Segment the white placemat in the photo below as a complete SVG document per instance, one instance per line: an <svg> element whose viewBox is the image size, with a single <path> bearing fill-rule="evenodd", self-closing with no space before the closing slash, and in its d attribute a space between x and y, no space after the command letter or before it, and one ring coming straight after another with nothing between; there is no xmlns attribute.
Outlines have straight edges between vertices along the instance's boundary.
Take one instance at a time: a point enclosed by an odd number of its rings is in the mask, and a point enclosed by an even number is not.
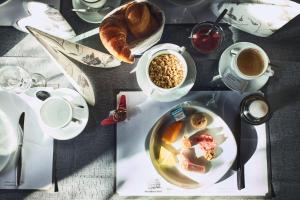
<svg viewBox="0 0 300 200"><path fill-rule="evenodd" d="M18 125L19 116L25 111L24 134L24 138L22 150L22 168L21 185L16 188L16 171L15 164L12 160L6 170L0 172L0 189L36 189L47 190L52 188L53 145L53 139L44 134L38 121L36 111L32 107L28 105L28 101L33 105L37 99L27 97L24 99L25 94L18 96L14 94L10 94L6 92L0 91L1 102L0 109L4 112L9 112L14 125Z"/></svg>
<svg viewBox="0 0 300 200"><path fill-rule="evenodd" d="M210 107L224 119L230 127L233 123L232 116L238 112L238 106L243 96L236 92L228 91L216 92L200 92L191 92L185 97L178 101L166 103L155 102L147 97L141 92L121 92L118 96L123 94L127 97L128 120L117 124L117 178L116 182L117 188L117 193L121 196L265 196L268 192L267 148L266 143L266 129L265 124L255 127L255 131L253 131L253 137L248 135L242 139L243 144L252 144L252 150L248 160L245 165L245 188L241 190L237 190L237 180L236 171L230 169L219 182L208 188L204 189L185 189L172 185L164 180L156 171L151 162L149 154L145 149L148 133L152 126L160 116L179 103L189 100L196 100Z"/></svg>

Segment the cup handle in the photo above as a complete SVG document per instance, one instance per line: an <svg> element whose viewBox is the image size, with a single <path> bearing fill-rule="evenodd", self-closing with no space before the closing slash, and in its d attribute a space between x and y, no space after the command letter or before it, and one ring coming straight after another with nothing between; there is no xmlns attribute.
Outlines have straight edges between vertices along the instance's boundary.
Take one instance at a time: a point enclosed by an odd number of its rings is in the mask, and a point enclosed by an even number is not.
<svg viewBox="0 0 300 200"><path fill-rule="evenodd" d="M264 74L268 76L269 76L269 77L274 75L274 71L271 67L270 64Z"/></svg>
<svg viewBox="0 0 300 200"><path fill-rule="evenodd" d="M72 105L72 114L73 112L72 117L72 122L79 123L80 125L81 121L80 118L81 118L84 107L83 108L81 107L75 106L77 105Z"/></svg>
<svg viewBox="0 0 300 200"><path fill-rule="evenodd" d="M178 53L183 54L186 50L187 49L183 46L179 48L181 49L178 50Z"/></svg>
<svg viewBox="0 0 300 200"><path fill-rule="evenodd" d="M220 75L215 75L210 82L214 82L221 79L223 77Z"/></svg>
<svg viewBox="0 0 300 200"><path fill-rule="evenodd" d="M231 49L230 53L232 56L236 56L240 50L239 48L234 48L232 49Z"/></svg>

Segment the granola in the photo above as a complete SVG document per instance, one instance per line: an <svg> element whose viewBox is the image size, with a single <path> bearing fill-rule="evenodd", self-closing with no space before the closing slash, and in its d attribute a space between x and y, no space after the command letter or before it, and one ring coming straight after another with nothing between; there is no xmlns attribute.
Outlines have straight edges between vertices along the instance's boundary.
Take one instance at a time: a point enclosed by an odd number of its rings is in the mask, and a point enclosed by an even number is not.
<svg viewBox="0 0 300 200"><path fill-rule="evenodd" d="M149 68L149 76L152 82L159 87L166 89L172 88L177 86L178 85L182 82L184 73L183 74L183 69L182 64L178 58L174 55L170 54L163 54L154 58L151 62Z"/></svg>

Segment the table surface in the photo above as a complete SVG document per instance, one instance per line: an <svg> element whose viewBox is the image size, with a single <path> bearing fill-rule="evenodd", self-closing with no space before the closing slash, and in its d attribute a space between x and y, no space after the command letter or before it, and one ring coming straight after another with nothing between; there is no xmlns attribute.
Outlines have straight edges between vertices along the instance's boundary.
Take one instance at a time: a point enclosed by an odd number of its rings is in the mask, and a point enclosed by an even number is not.
<svg viewBox="0 0 300 200"><path fill-rule="evenodd" d="M245 33L227 25L223 25L226 32L226 39L220 51L208 56L200 55L192 49L188 36L193 25L192 23L215 18L209 11L208 6L196 6L188 8L180 8L165 1L153 0L165 10L168 24L166 26L160 43L168 42L186 46L197 64L197 78L193 90L227 90L222 83L210 83L211 78L216 74L220 55L224 49L233 43L241 41L253 42L265 49L275 67L275 73L263 90L270 102L273 113L269 125L270 138L273 194L273 199L298 199L300 195L300 175L299 171L300 161L300 136L298 130L300 122L300 52L300 15L293 20L282 29L270 37L262 38ZM114 126L105 127L99 126L99 121L107 116L108 112L115 108L115 93L117 89L132 90L139 90L135 75L128 73L136 66L124 64L122 66L112 69L94 69L80 66L91 78L96 88L96 105L90 108L90 117L86 128L82 134L70 141L56 141L55 146L56 164L55 168L58 181L59 192L31 191L20 191L0 190L0 200L31 199L112 199L120 199L115 192L115 149L116 139ZM16 63L34 72L40 72L62 87L69 87L70 85L60 73L48 56L32 37L11 27L0 27L0 64L7 63ZM99 25L89 24L81 20L73 13L69 11L71 7L71 1L61 1L61 11L78 35ZM85 44L101 51L100 39L96 35L80 41ZM152 198L142 197L139 199L154 199Z"/></svg>

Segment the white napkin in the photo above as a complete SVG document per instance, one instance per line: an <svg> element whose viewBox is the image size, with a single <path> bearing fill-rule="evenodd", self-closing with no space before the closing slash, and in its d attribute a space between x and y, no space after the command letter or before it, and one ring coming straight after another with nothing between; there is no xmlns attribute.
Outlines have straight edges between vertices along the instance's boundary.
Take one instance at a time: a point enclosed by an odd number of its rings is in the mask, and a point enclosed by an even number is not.
<svg viewBox="0 0 300 200"><path fill-rule="evenodd" d="M295 17L300 14L300 4L289 0L248 0L238 1L224 0L220 0L212 4L212 8L215 14L219 15L225 8L229 10L223 19L227 22L235 27L244 31L258 36L265 37L269 36L286 24Z"/></svg>
<svg viewBox="0 0 300 200"><path fill-rule="evenodd" d="M11 109L15 109L13 113L14 117L12 124L17 124L19 119L18 118L22 112L25 112L24 133L24 138L22 152L22 169L21 184L18 188L15 186L16 182L16 171L14 162L10 163L8 169L0 173L0 189L41 189L46 190L51 189L52 185L52 181L53 151L53 139L44 134L38 122L36 111L30 107L20 98L13 94L9 94L14 97L6 99L11 99L14 105L11 106ZM1 102L5 104L6 102Z"/></svg>
<svg viewBox="0 0 300 200"><path fill-rule="evenodd" d="M30 15L30 16L25 17L16 22L16 28L18 28L25 32L28 32L26 28L26 26L31 26L55 36L60 37L65 39L69 39L75 36L76 36L75 32L66 20L62 15L57 9L51 7L45 3L40 2L30 1L31 2L26 2L27 9Z"/></svg>
<svg viewBox="0 0 300 200"><path fill-rule="evenodd" d="M202 92L190 92L189 95L180 100L174 102L164 103L156 102L148 98L141 92L122 92L118 95L126 95L127 101L128 117L128 121L117 124L117 193L121 196L265 196L268 191L268 177L267 164L266 141L266 132L265 125L255 126L258 135L257 145L254 153L245 165L245 187L242 191L237 189L237 179L236 172L232 170L227 173L228 177L210 187L203 189L199 188L195 189L185 189L172 185L164 180L156 171L151 162L149 153L145 149L145 143L148 132L157 119L172 107L186 100L203 99L207 96L211 96L212 92ZM242 97L237 98L237 93L224 91L222 92L216 92L220 95L215 100L221 104L225 98L227 103L221 106L228 106L229 101L235 107ZM252 138L245 138L246 142L251 142Z"/></svg>

